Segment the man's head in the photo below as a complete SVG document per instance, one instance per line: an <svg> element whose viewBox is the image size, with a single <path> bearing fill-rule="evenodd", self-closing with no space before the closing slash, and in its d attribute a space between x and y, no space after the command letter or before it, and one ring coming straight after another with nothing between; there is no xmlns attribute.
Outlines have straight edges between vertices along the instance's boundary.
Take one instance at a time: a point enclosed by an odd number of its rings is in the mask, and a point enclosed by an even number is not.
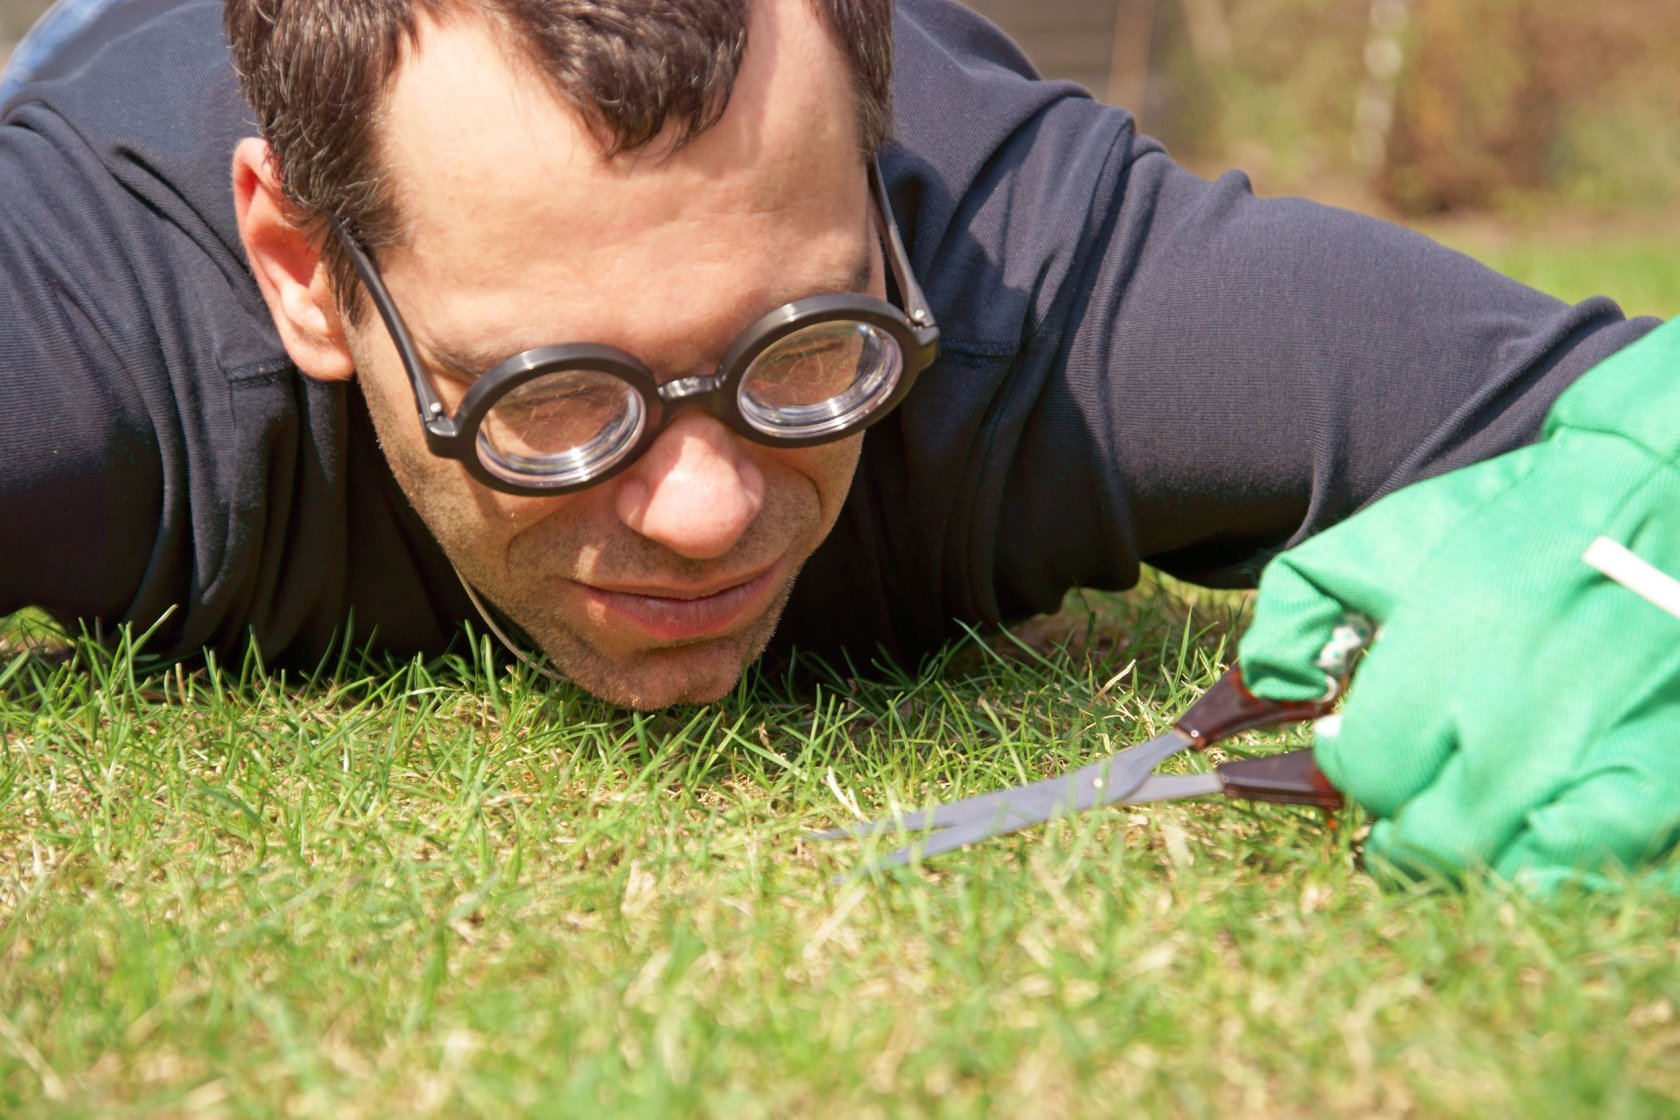
<svg viewBox="0 0 1680 1120"><path fill-rule="evenodd" d="M766 643L799 567L832 528L855 467L859 438L794 450L750 443L702 411L680 413L632 466L600 485L559 497L521 498L484 487L455 463L429 454L398 354L325 229L337 217L371 250L445 406L455 408L475 375L509 354L550 343L588 341L630 352L662 381L709 374L739 332L774 307L817 293L886 289L864 171L887 122L888 6L885 0L460 0L456 1L230 0L227 17L237 62L268 141L247 141L235 159L235 198L248 255L288 349L306 373L325 379L357 375L393 473L455 564L581 685L618 702L647 706L719 696Z"/></svg>

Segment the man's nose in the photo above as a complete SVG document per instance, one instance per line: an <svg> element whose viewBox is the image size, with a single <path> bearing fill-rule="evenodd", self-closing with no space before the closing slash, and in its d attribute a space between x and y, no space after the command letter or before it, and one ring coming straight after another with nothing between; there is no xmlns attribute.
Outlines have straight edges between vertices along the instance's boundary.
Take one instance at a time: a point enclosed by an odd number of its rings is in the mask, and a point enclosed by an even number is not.
<svg viewBox="0 0 1680 1120"><path fill-rule="evenodd" d="M683 556L700 561L724 556L737 544L764 504L764 477L747 444L716 418L692 409L672 422L659 436L641 459L620 477L616 498L616 513L629 528Z"/></svg>

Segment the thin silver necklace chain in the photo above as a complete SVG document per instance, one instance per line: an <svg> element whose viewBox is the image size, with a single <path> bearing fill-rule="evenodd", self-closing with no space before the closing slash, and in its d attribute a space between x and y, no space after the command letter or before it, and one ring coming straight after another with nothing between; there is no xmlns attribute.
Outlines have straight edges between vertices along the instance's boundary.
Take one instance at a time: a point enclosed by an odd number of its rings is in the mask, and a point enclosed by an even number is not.
<svg viewBox="0 0 1680 1120"><path fill-rule="evenodd" d="M552 680L563 683L570 683L568 678L558 672L545 662L537 660L514 643L493 618L477 592L452 563L452 568L472 605L487 628L516 659L526 667Z"/></svg>

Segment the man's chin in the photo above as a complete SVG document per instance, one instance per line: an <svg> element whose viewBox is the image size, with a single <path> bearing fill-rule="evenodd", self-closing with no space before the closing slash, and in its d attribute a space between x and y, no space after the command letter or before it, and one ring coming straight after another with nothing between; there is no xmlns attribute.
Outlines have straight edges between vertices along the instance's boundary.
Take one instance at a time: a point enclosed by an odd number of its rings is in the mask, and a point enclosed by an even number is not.
<svg viewBox="0 0 1680 1120"><path fill-rule="evenodd" d="M584 690L613 704L639 710L651 710L680 704L712 702L728 694L738 683L747 666L757 657L764 643L747 643L743 640L647 651L616 659L599 656L564 656L555 658L561 672Z"/></svg>
<svg viewBox="0 0 1680 1120"><path fill-rule="evenodd" d="M592 634L588 628L525 626L561 674L591 694L623 707L648 710L688 703L706 703L720 699L736 687L746 669L763 653L775 631L792 590L792 571L763 611L736 631L697 641L640 648L616 645L622 634Z"/></svg>

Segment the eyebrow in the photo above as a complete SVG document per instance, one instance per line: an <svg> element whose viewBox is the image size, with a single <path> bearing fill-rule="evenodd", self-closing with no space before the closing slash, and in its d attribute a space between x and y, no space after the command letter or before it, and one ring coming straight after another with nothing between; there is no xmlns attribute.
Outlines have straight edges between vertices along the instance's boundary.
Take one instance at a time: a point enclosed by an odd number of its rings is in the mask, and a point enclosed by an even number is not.
<svg viewBox="0 0 1680 1120"><path fill-rule="evenodd" d="M504 361L526 350L509 351L500 347L467 345L462 347L417 341L424 361L431 367L465 381L473 381ZM798 295L772 302L766 312L806 298L825 295L864 293L874 273L877 241L872 239L843 281L821 284Z"/></svg>

